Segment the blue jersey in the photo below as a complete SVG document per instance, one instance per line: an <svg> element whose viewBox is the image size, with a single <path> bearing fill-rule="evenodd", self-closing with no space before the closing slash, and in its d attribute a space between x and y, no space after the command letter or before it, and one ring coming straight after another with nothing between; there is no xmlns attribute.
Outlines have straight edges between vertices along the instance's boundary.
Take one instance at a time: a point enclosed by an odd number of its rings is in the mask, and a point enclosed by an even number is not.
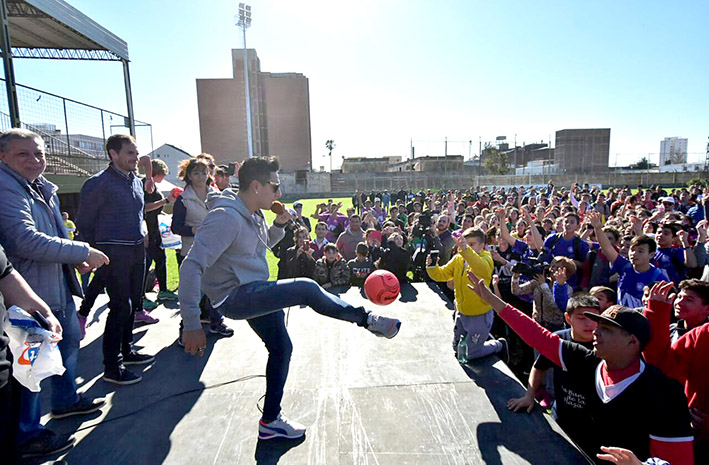
<svg viewBox="0 0 709 465"><path fill-rule="evenodd" d="M685 264L685 250L682 248L669 248L661 248L656 251L652 263L657 267L663 270L668 275L669 279L677 285L686 278L687 270Z"/></svg>
<svg viewBox="0 0 709 465"><path fill-rule="evenodd" d="M544 242L544 247L546 259L550 262L554 257L563 256L581 262L585 261L589 251L588 243L576 235L570 240L565 239L561 233L553 233ZM568 281L575 291L578 291L580 286L580 268L575 274L570 277Z"/></svg>
<svg viewBox="0 0 709 465"><path fill-rule="evenodd" d="M637 272L627 258L619 255L612 266L611 272L619 274L617 293L618 299L618 304L631 308L638 308L643 306L642 302L642 298L645 286L658 281L669 279L664 271L650 264L650 269L644 272Z"/></svg>

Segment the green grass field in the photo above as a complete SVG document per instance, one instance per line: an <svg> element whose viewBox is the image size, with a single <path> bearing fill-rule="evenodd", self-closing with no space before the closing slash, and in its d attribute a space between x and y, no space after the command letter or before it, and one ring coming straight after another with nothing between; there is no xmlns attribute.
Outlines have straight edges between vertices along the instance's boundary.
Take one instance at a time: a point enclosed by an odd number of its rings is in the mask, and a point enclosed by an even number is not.
<svg viewBox="0 0 709 465"><path fill-rule="evenodd" d="M167 258L168 288L172 290L177 289L179 282L178 267L177 265L176 254L174 250L166 250ZM318 203L326 202L329 198L312 198L308 199L299 199L303 204L303 215L308 217L315 212L315 208ZM269 280L275 280L277 275L277 259L269 250L267 253L267 259L269 267ZM351 206L351 198L347 197L337 198L330 197L335 202L342 202L343 206L342 211ZM269 211L263 211L268 224L271 224L276 215ZM292 208L292 202L285 203L286 207ZM311 224L314 228L314 221L311 217Z"/></svg>

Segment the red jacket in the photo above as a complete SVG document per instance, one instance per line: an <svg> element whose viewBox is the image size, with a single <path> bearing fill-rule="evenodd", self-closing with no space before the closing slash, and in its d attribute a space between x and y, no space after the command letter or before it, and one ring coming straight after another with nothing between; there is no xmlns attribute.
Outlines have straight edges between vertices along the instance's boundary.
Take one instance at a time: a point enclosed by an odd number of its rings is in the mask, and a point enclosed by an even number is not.
<svg viewBox="0 0 709 465"><path fill-rule="evenodd" d="M668 303L651 300L644 313L650 322L652 338L643 353L647 361L661 369L666 375L683 383L690 408L696 408L705 413L709 413L709 322L687 332L672 344L670 342L670 317L673 307ZM698 431L695 439L709 446L709 421L706 421L702 429Z"/></svg>

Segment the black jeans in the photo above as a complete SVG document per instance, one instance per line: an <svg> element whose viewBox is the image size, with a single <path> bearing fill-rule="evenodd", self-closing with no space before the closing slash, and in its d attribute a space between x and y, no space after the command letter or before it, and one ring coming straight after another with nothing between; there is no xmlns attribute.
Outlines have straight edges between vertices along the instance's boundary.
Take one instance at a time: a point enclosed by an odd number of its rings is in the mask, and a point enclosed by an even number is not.
<svg viewBox="0 0 709 465"><path fill-rule="evenodd" d="M80 316L87 318L89 315L95 302L99 295L105 289L105 284L100 273L96 272L94 275L84 293L84 297L81 304L78 312Z"/></svg>
<svg viewBox="0 0 709 465"><path fill-rule="evenodd" d="M132 246L100 246L100 249L110 258L110 264L99 268L98 274L105 284L109 299L109 312L106 322L103 341L104 364L106 371L115 370L122 365L123 355L131 352L132 334L135 313L142 310L142 301L145 264L145 248L142 244Z"/></svg>
<svg viewBox="0 0 709 465"><path fill-rule="evenodd" d="M147 271L148 271L153 261L155 262L155 271L159 286L159 291L164 291L168 290L167 285L167 279L166 256L164 249L162 249L160 237L158 233L157 240L153 240L151 236L147 251L145 271L146 279L148 275ZM146 289L152 289L153 283L146 283Z"/></svg>
<svg viewBox="0 0 709 465"><path fill-rule="evenodd" d="M0 453L3 457L1 462L13 465L19 463L16 451L17 436L19 431L20 402L21 386L14 378L10 370L10 378L4 387L0 388Z"/></svg>

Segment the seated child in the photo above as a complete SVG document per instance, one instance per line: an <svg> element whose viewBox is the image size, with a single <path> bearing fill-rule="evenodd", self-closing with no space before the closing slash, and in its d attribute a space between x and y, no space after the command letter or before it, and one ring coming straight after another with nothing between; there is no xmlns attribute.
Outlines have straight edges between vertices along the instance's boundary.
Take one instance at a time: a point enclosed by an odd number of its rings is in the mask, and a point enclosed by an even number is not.
<svg viewBox="0 0 709 465"><path fill-rule="evenodd" d="M356 257L348 262L348 266L350 274L350 284L354 286L362 286L365 280L374 269L374 265L372 261L369 257L369 249L366 243L360 242L356 247Z"/></svg>

